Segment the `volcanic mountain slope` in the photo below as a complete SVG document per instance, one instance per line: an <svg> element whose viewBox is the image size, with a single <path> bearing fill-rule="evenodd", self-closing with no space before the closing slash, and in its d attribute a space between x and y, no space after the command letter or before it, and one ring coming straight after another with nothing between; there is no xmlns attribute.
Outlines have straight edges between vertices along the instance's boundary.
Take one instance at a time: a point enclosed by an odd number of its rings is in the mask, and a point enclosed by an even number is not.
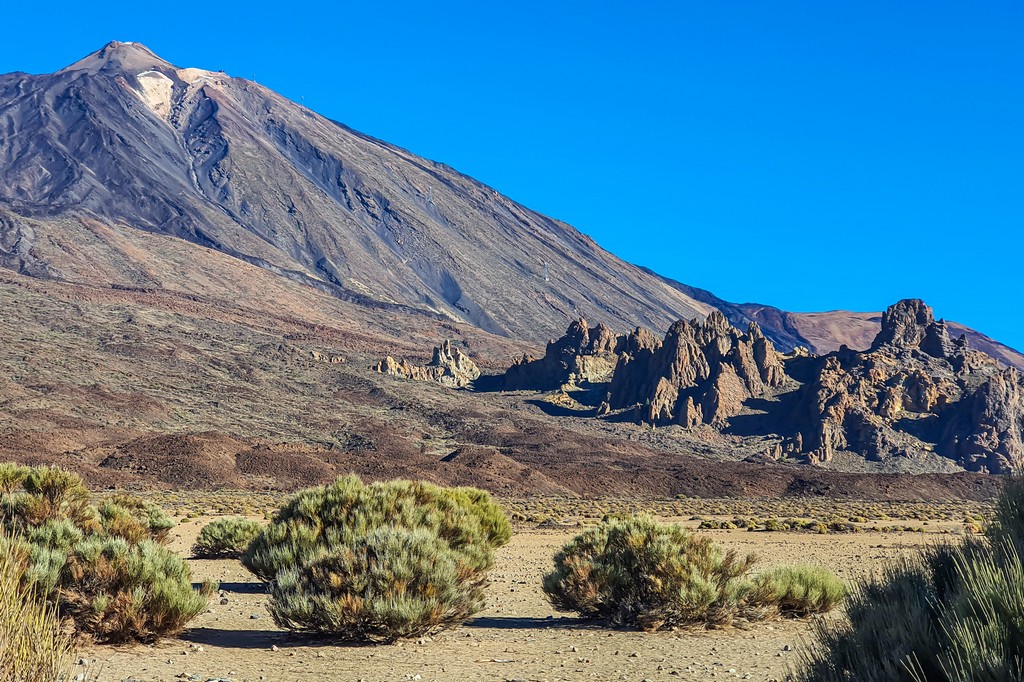
<svg viewBox="0 0 1024 682"><path fill-rule="evenodd" d="M619 325L663 325L680 316L705 315L711 308L690 298L658 277L618 260L573 228L530 211L468 177L327 120L257 84L221 73L174 67L137 43L114 43L55 74L36 76L17 73L0 77L0 263L34 276L138 287L162 287L146 268L149 253L127 253L107 241L104 230L138 229L171 236L213 249L349 301L468 323L499 335L537 340L559 333L567 319L594 313ZM86 253L82 241L96 248Z"/></svg>
<svg viewBox="0 0 1024 682"><path fill-rule="evenodd" d="M326 119L250 81L215 72L173 66L137 43L113 43L53 75L0 75L0 265L28 275L86 284L175 292L232 301L246 293L238 284L244 270L222 261L215 273L196 265L193 245L211 249L363 308L469 326L503 337L539 342L558 335L568 321L584 316L602 319L615 328L665 328L675 320L722 310L734 325L755 320L781 350L801 345L825 353L859 321L852 317L824 326L809 318L754 304L736 305L619 260L569 226L531 211L464 175ZM988 348L1005 362L1024 367L1024 357L978 334L973 345ZM406 318L408 330L395 329L401 338L424 324ZM142 239L137 232L174 237L173 241Z"/></svg>
<svg viewBox="0 0 1024 682"><path fill-rule="evenodd" d="M866 352L845 347L821 357L798 352L784 357L752 321L745 333L731 326L723 314L715 310L706 319L678 320L662 341L643 328L618 337L599 325L592 332L583 320L571 325L563 338L549 344L544 358L519 360L501 377L506 388L562 389L566 405L596 394L606 396L593 414L604 418L694 429L710 428L722 433L776 441L764 454L771 459L798 458L813 464L828 464L838 456L848 455L900 467L916 461L923 468L942 467L943 461L968 470L1007 473L1024 464L1024 380L1017 368L1004 366L988 354L970 349L966 335L953 339L945 322L935 320L931 309L920 300L908 299L893 305L883 314L879 331ZM619 358L607 379L587 369L608 364L609 355Z"/></svg>

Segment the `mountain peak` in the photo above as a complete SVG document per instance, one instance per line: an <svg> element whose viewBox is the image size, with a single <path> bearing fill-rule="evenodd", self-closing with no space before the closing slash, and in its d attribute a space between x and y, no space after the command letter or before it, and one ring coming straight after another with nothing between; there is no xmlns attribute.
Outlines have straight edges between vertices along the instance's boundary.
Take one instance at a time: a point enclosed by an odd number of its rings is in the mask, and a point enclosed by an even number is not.
<svg viewBox="0 0 1024 682"><path fill-rule="evenodd" d="M87 71L95 73L113 70L136 72L151 70L176 69L173 65L162 59L151 50L141 43L131 42L111 41L99 50L72 64L61 71Z"/></svg>

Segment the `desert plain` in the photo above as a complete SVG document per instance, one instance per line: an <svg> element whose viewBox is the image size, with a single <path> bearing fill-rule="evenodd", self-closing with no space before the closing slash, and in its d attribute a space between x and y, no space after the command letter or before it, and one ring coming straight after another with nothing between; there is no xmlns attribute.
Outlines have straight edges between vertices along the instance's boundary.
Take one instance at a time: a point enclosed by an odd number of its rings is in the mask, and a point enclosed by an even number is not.
<svg viewBox="0 0 1024 682"><path fill-rule="evenodd" d="M970 532L966 520L983 518L989 510L984 503L860 503L845 501L802 501L684 500L612 501L533 498L501 501L516 522L512 542L498 550L487 593L487 608L462 626L424 638L377 645L353 644L288 632L276 627L267 611L265 587L236 560L188 559L196 581L218 581L220 588L207 609L181 636L148 645L82 647L75 672L91 680L279 682L347 681L356 682L483 680L546 682L585 680L658 681L722 679L784 681L814 640L814 620L786 619L737 624L721 629L692 628L652 633L609 627L554 610L540 587L556 551L604 510L612 512L650 512L662 520L680 523L698 533L707 533L726 549L759 555L759 569L781 564L814 564L828 567L848 582L878 572L885 564L926 545L947 541ZM265 501L259 494L219 492L187 497L160 491L155 499L182 516L169 547L187 557L202 526L230 511L252 512ZM702 522L715 526L739 516L819 518L830 510L833 518L854 518L857 532L771 532L736 529L698 529ZM170 498L188 499L180 508ZM841 609L826 618L842 618Z"/></svg>

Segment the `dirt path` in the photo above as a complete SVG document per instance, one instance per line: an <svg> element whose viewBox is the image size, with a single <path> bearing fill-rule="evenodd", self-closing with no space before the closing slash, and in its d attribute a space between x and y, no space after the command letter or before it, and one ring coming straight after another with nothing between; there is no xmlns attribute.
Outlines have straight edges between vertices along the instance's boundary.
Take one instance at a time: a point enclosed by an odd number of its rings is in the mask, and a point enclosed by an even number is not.
<svg viewBox="0 0 1024 682"><path fill-rule="evenodd" d="M577 529L521 531L498 554L485 612L469 624L428 639L383 646L341 646L293 636L275 627L265 609L262 588L236 561L190 560L197 579L219 580L225 597L214 599L208 612L197 618L185 636L151 646L93 647L80 653L102 680L215 680L285 682L429 680L615 680L634 681L727 679L782 680L811 634L806 622L782 621L756 624L748 630L666 632L653 634L603 629L553 611L540 589L540 576L549 569L552 555ZM707 531L728 548L759 553L765 566L782 563L810 563L828 566L847 580L879 566L883 560L935 539L934 535L913 533L838 535ZM180 526L171 548L185 553L205 520Z"/></svg>

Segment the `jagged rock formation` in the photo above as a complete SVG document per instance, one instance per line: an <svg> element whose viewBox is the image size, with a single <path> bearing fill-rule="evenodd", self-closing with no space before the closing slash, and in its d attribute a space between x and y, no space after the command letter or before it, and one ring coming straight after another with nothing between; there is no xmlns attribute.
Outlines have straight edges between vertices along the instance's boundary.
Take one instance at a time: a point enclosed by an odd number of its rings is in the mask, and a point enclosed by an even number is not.
<svg viewBox="0 0 1024 682"><path fill-rule="evenodd" d="M1024 380L1018 371L1011 367L991 377L955 410L945 429L940 445L942 452L958 461L966 468L972 470L983 469L994 472L1008 472L1024 463Z"/></svg>
<svg viewBox="0 0 1024 682"><path fill-rule="evenodd" d="M570 324L565 334L560 339L549 341L544 357L536 358L526 355L514 362L505 373L501 383L508 390L532 389L539 390L554 390L566 385L604 383L610 381L619 353L625 348L626 338L615 334L603 324L590 328L585 319L580 319Z"/></svg>
<svg viewBox="0 0 1024 682"><path fill-rule="evenodd" d="M670 328L663 342L657 342L644 330L636 330L627 339L609 388L608 406L601 411L638 406L641 419L656 423L676 423L689 427L703 423L725 427L730 417L739 413L745 400L752 397L760 397L784 384L786 377L780 355L765 337L756 323L751 322L746 335L734 329L720 312L714 311L704 320L678 321Z"/></svg>
<svg viewBox="0 0 1024 682"><path fill-rule="evenodd" d="M595 411L598 418L614 414L657 425L708 426L730 434L734 417L757 416L755 431L743 435L777 438L779 442L764 453L771 459L798 458L813 464L828 464L838 452L851 452L878 463L895 457L918 460L939 455L966 469L1005 472L1024 462L1024 381L1016 368L1004 368L988 354L970 349L964 335L951 340L946 321L935 320L931 309L920 300L908 299L891 306L882 317L881 329L868 350L860 353L846 347L822 357L811 356L804 348L783 356L752 321L745 333L731 326L725 316L716 310L705 318L675 322L662 341L642 327L622 337L601 326L590 329L584 320L571 324L565 336L549 343L543 359L524 358L508 369L503 377L506 387L548 390L580 383L607 384L606 398ZM564 394L560 398L569 409L574 401ZM613 371L609 372L609 361L617 355Z"/></svg>
<svg viewBox="0 0 1024 682"><path fill-rule="evenodd" d="M822 355L838 350L843 344L855 349L868 349L880 331L882 313L862 313L840 310L812 313L791 313L771 306L755 303L736 304L721 299L709 292L669 279L669 283L692 298L720 310L734 327L743 329L752 321L757 322L764 333L778 349L789 352L802 347L816 354ZM983 351L1007 366L1014 366L1024 372L1024 354L966 326L953 322L946 322L951 334L966 336L972 348Z"/></svg>
<svg viewBox="0 0 1024 682"><path fill-rule="evenodd" d="M431 381L445 386L459 388L468 386L480 376L480 371L475 362L449 341L444 341L441 346L434 348L432 361L425 366L415 366L405 359L398 361L389 355L372 368L380 373L418 381Z"/></svg>
<svg viewBox="0 0 1024 682"><path fill-rule="evenodd" d="M837 451L849 450L879 461L895 456L920 457L933 452L949 458L967 469L1006 473L1024 461L1021 434L1024 411L1021 376L1014 368L1003 370L991 356L969 349L965 336L951 341L945 321L935 321L931 309L921 301L910 299L891 306L883 316L881 329L868 351L861 353L845 348L814 361L810 377L796 394L790 423L795 433L783 450L804 455L813 463L827 463Z"/></svg>

